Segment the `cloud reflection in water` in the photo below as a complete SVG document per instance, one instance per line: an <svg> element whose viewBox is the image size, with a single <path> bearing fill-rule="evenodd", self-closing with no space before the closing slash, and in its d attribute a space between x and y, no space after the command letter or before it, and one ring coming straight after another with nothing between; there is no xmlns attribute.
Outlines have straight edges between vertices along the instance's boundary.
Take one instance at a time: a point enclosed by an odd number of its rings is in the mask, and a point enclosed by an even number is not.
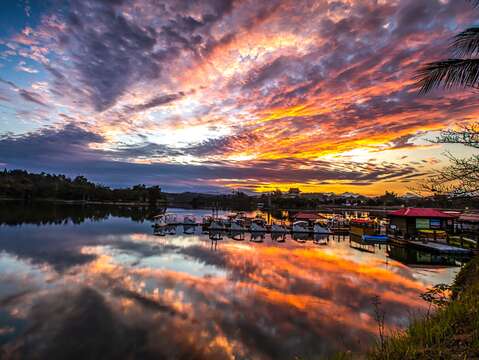
<svg viewBox="0 0 479 360"><path fill-rule="evenodd" d="M207 235L155 237L150 234L149 223L139 224L122 219L112 218L101 222L56 226L2 228L0 234L0 248L4 251L0 259L1 303L8 313L6 330L19 318L25 319L24 328L16 330L15 336L2 340L4 356L30 358L152 358L201 359L250 358L269 359L328 355L337 350L359 350L371 342L376 334L372 300L375 295L380 296L388 327L405 326L411 312L425 307L417 295L432 283L451 280L454 270L440 269L424 274L423 270L409 268L386 258L383 249L374 254L361 254L348 247L348 243L332 241L326 246L288 240L281 244L272 242L268 235L263 243L239 242L223 239L213 251ZM16 262L17 276L9 272L12 262Z"/></svg>

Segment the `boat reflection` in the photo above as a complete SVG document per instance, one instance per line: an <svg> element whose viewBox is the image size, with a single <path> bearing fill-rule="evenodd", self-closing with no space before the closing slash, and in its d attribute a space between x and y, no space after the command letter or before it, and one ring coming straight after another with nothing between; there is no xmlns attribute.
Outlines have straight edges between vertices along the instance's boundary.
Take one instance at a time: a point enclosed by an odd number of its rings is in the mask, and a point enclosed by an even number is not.
<svg viewBox="0 0 479 360"><path fill-rule="evenodd" d="M228 232L228 236L232 239L237 241L241 241L245 240L245 231L233 231L235 230Z"/></svg>
<svg viewBox="0 0 479 360"><path fill-rule="evenodd" d="M460 265L468 261L471 257L451 254L443 254L423 251L409 247L390 245L388 249L388 253L391 258L408 265L424 265L455 266Z"/></svg>
<svg viewBox="0 0 479 360"><path fill-rule="evenodd" d="M314 243L321 245L327 245L329 242L329 235L319 234L314 234Z"/></svg>
<svg viewBox="0 0 479 360"><path fill-rule="evenodd" d="M273 232L272 234L271 232L271 237L272 241L279 242L279 243L287 241L286 240L286 235L285 233Z"/></svg>
<svg viewBox="0 0 479 360"><path fill-rule="evenodd" d="M292 239L300 243L304 243L308 240L312 240L313 239L311 235L312 234L310 234L306 232L300 233L302 232L292 233Z"/></svg>
<svg viewBox="0 0 479 360"><path fill-rule="evenodd" d="M210 240L219 241L219 240L223 240L223 238L225 234L225 232L220 230L210 230L208 234Z"/></svg>
<svg viewBox="0 0 479 360"><path fill-rule="evenodd" d="M251 232L250 235L250 242L259 242L259 243L263 242L265 238L265 234L261 232Z"/></svg>
<svg viewBox="0 0 479 360"><path fill-rule="evenodd" d="M379 295L386 315L385 324L389 329L406 326L412 312L427 308L418 295L433 284L450 282L457 270L450 268L417 269L387 258L385 247L377 247L375 253L362 253L350 248L348 242L332 237L318 237L307 235L303 242L292 241L291 235L258 233L253 242L246 233L233 234L220 231L202 234L199 226L195 234L185 235L180 229L173 235L151 236L151 222L135 222L130 219L110 216L100 221L86 221L80 225L4 226L0 227L0 297L2 322L0 338L1 354L8 354L7 358L36 358L55 359L82 358L143 359L147 358L250 359L284 359L316 357L327 358L338 351L359 351L374 341L377 329L372 298ZM248 241L234 241L246 237Z"/></svg>

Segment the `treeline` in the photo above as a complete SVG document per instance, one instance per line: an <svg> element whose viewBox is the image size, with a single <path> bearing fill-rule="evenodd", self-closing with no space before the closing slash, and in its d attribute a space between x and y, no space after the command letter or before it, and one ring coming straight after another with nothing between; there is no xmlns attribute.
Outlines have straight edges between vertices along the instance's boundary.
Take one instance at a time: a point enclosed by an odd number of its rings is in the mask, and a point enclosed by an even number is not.
<svg viewBox="0 0 479 360"><path fill-rule="evenodd" d="M47 199L58 200L92 202L131 203L138 203L161 207L168 206L176 206L198 208L210 208L240 210L254 210L257 206L270 209L315 209L325 205L368 206L380 207L385 206L399 206L453 208L477 208L477 200L470 198L453 198L443 195L438 195L429 197L403 198L392 192L386 192L382 195L374 198L365 196L347 197L339 195L320 195L313 197L307 194L296 196L286 196L280 192L250 196L241 192L235 192L231 194L206 194L189 192L181 193L163 193L159 186L136 185L132 187L117 189L91 182L83 176L78 176L72 179L64 175L59 175L43 173L36 174L21 170L2 170L0 174L0 199L17 199L26 201Z"/></svg>
<svg viewBox="0 0 479 360"><path fill-rule="evenodd" d="M399 197L396 193L386 191L384 194L376 197L359 196L355 197L344 197L340 195L323 195L316 197L309 197L305 195L294 197L285 197L279 193L262 194L258 199L266 208L289 209L317 209L324 205L337 206L347 206L358 207L362 206L379 207L391 207L396 206L419 207L444 208L477 208L477 200L473 198L462 197L458 198L449 197L445 195L438 195L426 197L408 198Z"/></svg>
<svg viewBox="0 0 479 360"><path fill-rule="evenodd" d="M139 202L155 204L165 201L165 197L158 186L154 186L148 187L144 185L136 185L130 188L116 189L112 189L109 187L91 182L83 176L78 176L72 179L64 175L59 175L43 173L38 174L32 173L22 170L5 170L0 175L0 198L5 198L26 200L43 199L56 199L74 201L129 202Z"/></svg>
<svg viewBox="0 0 479 360"><path fill-rule="evenodd" d="M181 193L173 194L174 193L167 194L167 201L170 206L180 206L182 207L187 206L194 209L207 208L241 210L254 210L257 206L257 197L249 196L241 192L237 192L230 194L206 194L190 192Z"/></svg>
<svg viewBox="0 0 479 360"><path fill-rule="evenodd" d="M29 203L23 202L11 201L0 206L0 225L16 225L27 224L48 225L76 224L80 224L88 220L93 221L99 221L104 220L111 216L118 217L129 218L133 221L138 222L149 220L162 211L162 209L146 205L142 206L99 204L67 204L59 202L46 202L42 201Z"/></svg>

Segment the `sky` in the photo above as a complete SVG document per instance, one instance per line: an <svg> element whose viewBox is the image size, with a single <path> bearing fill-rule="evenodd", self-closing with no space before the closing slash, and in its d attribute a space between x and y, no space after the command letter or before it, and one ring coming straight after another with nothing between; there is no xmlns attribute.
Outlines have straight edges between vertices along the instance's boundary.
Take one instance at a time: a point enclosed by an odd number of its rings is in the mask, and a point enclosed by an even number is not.
<svg viewBox="0 0 479 360"><path fill-rule="evenodd" d="M439 130L471 122L476 118L475 93L470 91L436 92L419 97L413 78L421 64L449 57L448 44L454 34L474 24L479 15L469 2L460 0L341 0L70 0L20 1L8 0L0 2L0 167L87 177L93 181L114 187L121 187L141 183L160 186L166 191L229 192L233 190L260 192L298 187L304 192L353 192L376 196L387 190L403 193L413 190L426 174L447 164L446 150L463 157L468 155L465 148L431 144Z"/></svg>

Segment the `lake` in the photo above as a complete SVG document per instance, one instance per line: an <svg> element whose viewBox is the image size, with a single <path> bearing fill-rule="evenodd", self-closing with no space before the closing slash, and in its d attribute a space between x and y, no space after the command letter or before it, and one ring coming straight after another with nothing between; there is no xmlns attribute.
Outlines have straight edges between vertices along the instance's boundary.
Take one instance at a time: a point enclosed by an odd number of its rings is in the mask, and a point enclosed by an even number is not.
<svg viewBox="0 0 479 360"><path fill-rule="evenodd" d="M326 357L338 351L361 351L374 342L377 336L376 308L384 312L387 328L392 329L406 326L411 318L428 307L418 296L431 285L452 282L458 267L411 266L391 259L385 246L374 248L374 252L365 252L351 247L347 237L329 237L328 242L296 241L288 236L284 242L273 241L269 234L260 242L251 241L249 234L241 242L227 237L212 242L207 234L154 236L150 219L155 211L142 208L2 203L0 213L0 340L3 356L16 358L81 359L160 358L177 359L281 359ZM210 211L171 209L169 211L195 213L199 218ZM376 296L381 303L374 306Z"/></svg>

